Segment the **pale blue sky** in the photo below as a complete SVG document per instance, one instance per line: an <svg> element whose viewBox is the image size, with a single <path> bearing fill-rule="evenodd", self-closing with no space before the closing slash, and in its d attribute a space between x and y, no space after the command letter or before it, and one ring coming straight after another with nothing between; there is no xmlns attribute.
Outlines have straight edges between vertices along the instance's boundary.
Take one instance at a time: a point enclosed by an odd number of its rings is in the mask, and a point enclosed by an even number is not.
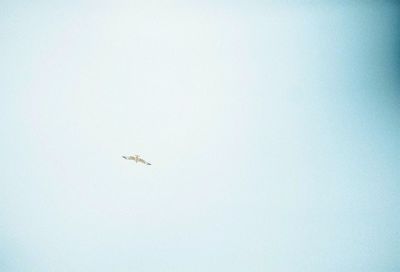
<svg viewBox="0 0 400 272"><path fill-rule="evenodd" d="M0 14L1 53L0 110L0 272L93 271L181 272L202 271L311 271L398 271L400 267L400 157L399 6L382 1L376 3L321 1L280 4L260 1L173 2L151 1L50 2L5 1ZM141 154L152 166L139 165L123 160L120 155Z"/></svg>

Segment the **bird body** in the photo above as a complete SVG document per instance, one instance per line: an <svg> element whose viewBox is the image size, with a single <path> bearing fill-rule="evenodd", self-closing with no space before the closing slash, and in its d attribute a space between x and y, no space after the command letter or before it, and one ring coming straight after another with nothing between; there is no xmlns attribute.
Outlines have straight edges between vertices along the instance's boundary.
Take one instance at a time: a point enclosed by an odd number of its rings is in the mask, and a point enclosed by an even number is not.
<svg viewBox="0 0 400 272"><path fill-rule="evenodd" d="M124 159L129 160L134 160L137 164L138 162L148 165L152 165L148 162L147 162L138 155L133 155L135 156L122 156Z"/></svg>

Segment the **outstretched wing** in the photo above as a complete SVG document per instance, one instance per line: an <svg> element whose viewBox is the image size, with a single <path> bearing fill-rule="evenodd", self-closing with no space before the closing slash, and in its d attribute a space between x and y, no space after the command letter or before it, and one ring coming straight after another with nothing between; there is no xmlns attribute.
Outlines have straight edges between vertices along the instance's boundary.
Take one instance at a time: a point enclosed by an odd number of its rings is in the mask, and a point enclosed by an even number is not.
<svg viewBox="0 0 400 272"><path fill-rule="evenodd" d="M140 158L139 157L138 162L139 162L143 163L147 165L152 165L148 162L147 162L144 160Z"/></svg>
<svg viewBox="0 0 400 272"><path fill-rule="evenodd" d="M134 157L132 156L122 156L124 159L129 160L134 160Z"/></svg>

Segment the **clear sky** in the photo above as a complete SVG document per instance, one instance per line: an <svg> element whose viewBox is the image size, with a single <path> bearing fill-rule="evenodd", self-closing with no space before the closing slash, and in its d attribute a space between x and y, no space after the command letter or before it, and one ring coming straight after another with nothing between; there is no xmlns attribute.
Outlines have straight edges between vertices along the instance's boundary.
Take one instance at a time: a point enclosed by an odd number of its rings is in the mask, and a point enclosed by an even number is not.
<svg viewBox="0 0 400 272"><path fill-rule="evenodd" d="M0 73L0 271L5 272L109 272L205 272L325 271L372 272L400 271L400 86L399 51L400 7L388 1L294 1L285 3L257 1L38 1L10 1L2 1L0 16ZM139 154L153 165L147 166L124 160L121 155Z"/></svg>

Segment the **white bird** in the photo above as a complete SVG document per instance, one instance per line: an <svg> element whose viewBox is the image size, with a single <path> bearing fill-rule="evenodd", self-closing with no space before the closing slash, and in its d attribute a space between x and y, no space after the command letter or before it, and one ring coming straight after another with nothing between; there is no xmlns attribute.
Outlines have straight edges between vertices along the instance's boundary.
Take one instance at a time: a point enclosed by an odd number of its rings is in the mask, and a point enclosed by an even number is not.
<svg viewBox="0 0 400 272"><path fill-rule="evenodd" d="M140 157L139 155L136 155L132 156L122 156L124 159L129 160L133 160L137 163L140 162L147 165L152 165L148 162L147 162L141 158Z"/></svg>

